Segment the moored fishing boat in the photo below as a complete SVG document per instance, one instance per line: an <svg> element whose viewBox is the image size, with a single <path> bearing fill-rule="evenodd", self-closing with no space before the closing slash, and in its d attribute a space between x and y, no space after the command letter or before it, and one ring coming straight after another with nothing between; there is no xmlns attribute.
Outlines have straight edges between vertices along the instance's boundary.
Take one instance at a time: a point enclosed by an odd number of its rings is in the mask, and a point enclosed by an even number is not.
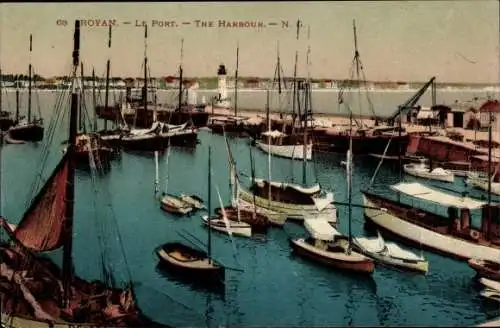
<svg viewBox="0 0 500 328"><path fill-rule="evenodd" d="M352 139L347 154L347 163L346 167L348 203L348 237L344 236L335 229L325 220L305 220L304 225L312 237L306 239L302 238L296 239L292 239L290 242L292 249L302 255L310 258L329 266L361 273L366 273L371 274L374 270L374 261L370 258L353 250L353 241L351 225L352 217L352 171L353 167L352 162Z"/></svg>
<svg viewBox="0 0 500 328"><path fill-rule="evenodd" d="M27 117L25 119L21 119L19 112L19 89L16 87L16 113L15 120L8 130L8 133L11 139L27 141L42 141L44 133L43 120L40 111L38 119L36 116L32 116L32 67L31 61L32 43L32 36L30 33L29 42L29 53L30 57L29 70L28 99Z"/></svg>
<svg viewBox="0 0 500 328"><path fill-rule="evenodd" d="M350 250L349 241L347 237L341 234L325 220L304 220L304 225L312 237L306 238L290 239L290 245L293 251L305 257L318 262L327 266L345 270L371 274L374 270L374 262L369 258L357 252Z"/></svg>
<svg viewBox="0 0 500 328"><path fill-rule="evenodd" d="M224 267L213 261L207 253L181 243L174 242L170 242L164 244L156 249L156 253L160 260L160 264L173 273L181 275L187 278L194 279L199 282L212 283L220 283L224 281L225 277L225 272Z"/></svg>
<svg viewBox="0 0 500 328"><path fill-rule="evenodd" d="M356 249L361 253L372 258L381 264L397 268L402 270L419 272L423 273L427 273L429 263L421 256L419 256L408 250L403 249L395 243L385 241L382 237L379 232L377 232L378 236L376 238L356 237L353 239L353 243Z"/></svg>
<svg viewBox="0 0 500 328"><path fill-rule="evenodd" d="M241 188L240 195L243 200L251 203L255 201L255 203L258 207L262 207L269 210L286 214L289 219L302 220L307 217L317 217L333 223L337 223L337 213L336 208L333 204L334 198L333 193L329 192L323 192L318 184L305 188L299 185L266 180L256 178L249 190Z"/></svg>
<svg viewBox="0 0 500 328"><path fill-rule="evenodd" d="M210 218L207 216L203 216L202 220L205 225L211 229L228 234L251 238L253 233L252 226L246 222L216 217Z"/></svg>
<svg viewBox="0 0 500 328"><path fill-rule="evenodd" d="M427 179L440 181L447 182L453 182L455 177L453 173L449 171L439 167L432 169L424 163L410 163L403 166L405 173L418 177Z"/></svg>
<svg viewBox="0 0 500 328"><path fill-rule="evenodd" d="M198 210L205 209L205 207L201 198L196 195L191 195L181 194L179 197L180 200L192 206L193 208Z"/></svg>
<svg viewBox="0 0 500 328"><path fill-rule="evenodd" d="M163 196L160 202L160 207L164 210L171 213L184 215L193 211L193 207L189 204L183 201L176 196L167 194Z"/></svg>
<svg viewBox="0 0 500 328"><path fill-rule="evenodd" d="M302 138L287 135L279 131L273 130L275 131L266 131L261 134L261 140L257 141L256 143L259 148L265 152L275 156L286 158L301 160L305 157L308 161L312 159L312 152L313 144L311 140L304 146Z"/></svg>

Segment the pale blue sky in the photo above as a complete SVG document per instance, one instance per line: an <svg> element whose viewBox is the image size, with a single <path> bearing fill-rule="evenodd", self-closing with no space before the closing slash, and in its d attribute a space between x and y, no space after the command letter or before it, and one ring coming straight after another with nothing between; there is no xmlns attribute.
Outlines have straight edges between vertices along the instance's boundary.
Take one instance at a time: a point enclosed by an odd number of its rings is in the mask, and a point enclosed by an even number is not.
<svg viewBox="0 0 500 328"><path fill-rule="evenodd" d="M299 49L299 74L306 74L307 31L303 28L299 42L295 41L295 23L297 19L310 26L311 76L323 78L349 78L353 52L352 20L356 19L359 49L368 80L405 80L424 81L435 75L440 82L499 82L499 2L494 0L446 1L278 2L186 3L0 3L0 64L4 72L27 73L29 34L33 33L33 50L32 61L38 73L44 76L68 74L70 66L74 19L116 19L118 26L113 28L111 57L112 76L141 76L141 65L144 49L143 28L135 27L135 20L144 20L151 24L153 20L176 21L179 27L163 28L157 26L149 28L148 54L152 76L175 75L180 58L180 39L184 38L184 68L186 76L214 76L220 62L226 63L229 75L234 74L236 58L236 43L240 43L240 76L273 76L276 57L276 44L279 39L283 66L287 75L292 75L295 49ZM99 76L104 75L107 56L107 27L89 27L82 30L82 57L87 73L94 66ZM289 21L289 28L274 27L256 28L196 28L194 20L214 21L216 27L219 20L262 21L266 26L270 22ZM55 24L58 19L68 20L69 26L63 27ZM131 25L124 25L124 21L132 21ZM190 21L192 25L181 25Z"/></svg>

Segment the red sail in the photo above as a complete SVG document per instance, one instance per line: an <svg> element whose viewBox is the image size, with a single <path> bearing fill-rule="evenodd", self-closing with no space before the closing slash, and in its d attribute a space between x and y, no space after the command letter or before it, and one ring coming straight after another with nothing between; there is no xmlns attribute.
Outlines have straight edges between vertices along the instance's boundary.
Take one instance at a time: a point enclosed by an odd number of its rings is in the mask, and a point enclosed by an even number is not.
<svg viewBox="0 0 500 328"><path fill-rule="evenodd" d="M69 161L67 156L64 156L48 180L33 201L30 207L26 212L14 232L15 238L26 247L36 252L47 251L56 249L62 246L64 242L64 226L66 205L65 201L66 189L66 185Z"/></svg>

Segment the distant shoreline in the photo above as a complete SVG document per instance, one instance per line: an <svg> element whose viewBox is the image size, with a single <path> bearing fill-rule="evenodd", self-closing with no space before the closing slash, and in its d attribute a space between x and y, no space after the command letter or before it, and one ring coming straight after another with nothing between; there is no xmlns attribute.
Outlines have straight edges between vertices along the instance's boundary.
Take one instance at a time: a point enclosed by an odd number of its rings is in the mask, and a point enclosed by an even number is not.
<svg viewBox="0 0 500 328"><path fill-rule="evenodd" d="M482 88L478 87L447 87L443 88L437 88L437 91L442 92L485 92L500 93L500 87L486 87ZM403 93L416 92L420 89L395 89L389 88L385 89L381 88L376 88L374 89L360 89L364 92L390 92ZM341 91L349 93L352 92L358 92L358 89L350 89L328 88L316 88L311 90L314 92L337 92ZM266 92L268 89L258 88L239 88L237 92ZM59 88L55 87L49 88L45 87L43 88L34 88L35 90L43 92L46 91L56 91L69 90L69 88ZM209 89L197 88L195 89L191 89L197 92L208 92L217 93L219 89ZM171 88L167 89L158 88L157 91L162 92L178 92L178 89ZM125 88L114 88L110 87L109 90L115 92L122 92L126 90ZM17 88L7 87L2 88L7 92L15 92ZM228 88L227 93L234 93L234 88ZM20 87L19 91L27 91L28 87ZM96 91L104 91L104 88L97 88ZM270 92L278 92L274 89L271 89ZM290 90L286 90L282 93L290 92ZM88 87L86 91L92 91Z"/></svg>

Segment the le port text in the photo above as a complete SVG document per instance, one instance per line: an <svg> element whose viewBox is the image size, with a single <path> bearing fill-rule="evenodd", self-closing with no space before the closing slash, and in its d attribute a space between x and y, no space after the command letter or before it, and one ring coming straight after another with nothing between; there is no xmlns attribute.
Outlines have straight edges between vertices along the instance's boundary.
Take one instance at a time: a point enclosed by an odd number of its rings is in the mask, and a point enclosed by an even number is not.
<svg viewBox="0 0 500 328"><path fill-rule="evenodd" d="M287 21L281 20L271 21L247 20L226 20L222 19L216 20L204 20L200 19L185 21L172 20L166 19L140 20L126 21L128 20L121 21L114 19L81 19L80 22L81 27L94 28L103 28L121 26L125 26L142 27L146 26L156 28L175 28L182 27L205 28L234 29L261 29L269 27L280 28L288 28L293 25ZM71 25L67 19L56 19L56 25L63 27Z"/></svg>

